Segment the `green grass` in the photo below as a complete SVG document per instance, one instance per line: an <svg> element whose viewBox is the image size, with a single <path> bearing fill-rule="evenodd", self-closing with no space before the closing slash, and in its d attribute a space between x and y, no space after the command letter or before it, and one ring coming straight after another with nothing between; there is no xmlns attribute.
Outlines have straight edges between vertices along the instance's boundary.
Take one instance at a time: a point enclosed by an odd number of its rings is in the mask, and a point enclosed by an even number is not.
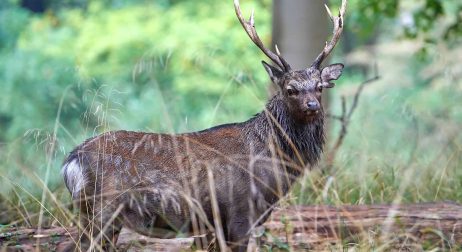
<svg viewBox="0 0 462 252"><path fill-rule="evenodd" d="M353 116L345 141L336 157L334 165L329 171L314 171L308 175L308 181L301 186L293 196L298 198L297 203L306 204L328 203L333 204L356 204L394 202L419 202L448 200L462 202L461 136L456 129L462 119L458 100L461 95L448 87L435 91L431 85L418 89L413 86L403 87L396 85L390 85L383 79L368 85L360 98L359 105ZM26 134L2 147L1 157L3 161L0 165L2 185L2 194L19 219L27 219L39 211L41 203L53 210L69 203L59 172L60 165L65 155L72 145L76 145L99 129L80 129L77 133L71 132L61 125L58 116L55 131L49 132L38 130L31 130ZM104 99L117 101L122 94L118 94L113 97L107 97L88 108L88 112L98 113L99 123L103 129L111 128L108 118L114 117L123 122L125 116L123 106L113 110L103 103ZM366 77L348 74L340 81L331 97L333 114L339 111L339 95L346 95L349 104L357 85ZM332 121L332 129L327 150L338 133L338 122ZM36 224L36 218L32 217L27 222ZM387 69L382 69L381 75L388 74ZM52 198L51 194L57 197L56 203ZM327 180L331 181L327 189L326 185ZM42 195L44 184L46 189ZM55 139L57 135L64 136Z"/></svg>
<svg viewBox="0 0 462 252"><path fill-rule="evenodd" d="M61 22L69 22L71 31L64 28L53 28L53 17L33 18L28 31L18 38L19 47L1 56L10 60L0 62L3 71L1 87L12 95L0 101L0 105L10 108L10 112L19 116L13 120L0 117L0 128L9 138L0 140L0 224L27 226L70 225L73 217L69 195L60 175L60 166L66 154L86 138L110 129L144 130L170 132L202 129L220 123L244 120L263 107L267 80L259 63L261 55L234 36L220 49L221 42L230 38L224 36L214 40L215 33L199 34L192 44L204 46L205 41L212 40L212 48L183 47L181 43L172 49L167 48L171 40L182 41L171 37L164 38L158 34L153 40L161 41L162 53L141 42L149 39L149 29L138 32L143 33L140 40L113 45L113 39L101 40L94 51L89 51L80 59L61 52L74 31L81 35L76 47L89 48L94 35L105 29L113 29L128 19L133 27L142 27L139 20L130 18L130 11L140 16L144 8L135 7L114 16L107 14L101 22L94 16L85 21L85 27L97 27L96 31L78 30L77 25L85 15L72 10ZM294 204L364 204L451 201L462 203L462 122L460 62L451 54L461 55L460 49L430 52L430 58L426 63L413 57L415 46L407 43L389 41L379 44L374 57L378 64L381 79L367 86L360 98L358 107L352 118L345 141L336 156L333 166L329 168L322 162L317 170L311 172L296 186L287 203ZM340 95L345 95L349 105L358 85L367 77L359 74L346 63L347 71L331 93L331 114L340 114ZM53 41L61 42L43 51L38 50L28 37L49 30ZM332 121L327 150L329 150L339 131L339 122ZM108 74L107 67L100 62L110 62L111 68L116 74L105 79L101 75ZM167 20L186 15L181 9L176 9ZM182 33L191 27L178 25L173 28L176 33ZM51 43L47 38L37 38L38 47ZM154 17L148 24L154 30L161 29ZM80 60L85 60L80 69L68 69ZM36 80L49 88L33 89ZM205 20L203 25L216 29L210 20ZM181 68L168 68L168 59ZM235 18L230 15L222 20L226 24ZM5 124L15 124L7 133ZM237 26L231 33L243 33ZM141 54L141 58L133 59L134 52ZM261 23L270 18L262 14ZM227 50L231 51L232 58L228 58ZM270 28L263 25L263 32Z"/></svg>

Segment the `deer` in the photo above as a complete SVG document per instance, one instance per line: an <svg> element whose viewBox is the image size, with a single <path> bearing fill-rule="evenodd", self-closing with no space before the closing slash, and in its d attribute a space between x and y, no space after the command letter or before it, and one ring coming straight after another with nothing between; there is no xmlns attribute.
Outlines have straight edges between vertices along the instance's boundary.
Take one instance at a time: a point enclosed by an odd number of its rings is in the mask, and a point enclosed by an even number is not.
<svg viewBox="0 0 462 252"><path fill-rule="evenodd" d="M324 125L324 113L321 101L322 90L334 87L334 82L341 76L344 65L339 63L321 67L338 42L343 30L347 0L343 0L338 15L333 16L326 5L327 12L333 24L333 34L311 66L301 70L293 70L276 47L275 52L265 47L256 31L253 10L249 20L244 19L240 7L239 0L234 0L234 7L237 18L250 39L274 64L262 61L263 66L277 90L268 101L263 110L246 121L221 125L195 132L175 134L136 132L123 130L106 132L88 139L71 151L61 167L64 181L79 212L79 241L66 247L66 251L86 250L115 250L117 239L123 226L144 235L161 238L173 238L179 235L192 235L196 237L209 233L214 233L220 250L246 251L252 228L263 223L267 219L275 205L290 192L291 187L303 173L315 167L321 157L325 140Z"/></svg>

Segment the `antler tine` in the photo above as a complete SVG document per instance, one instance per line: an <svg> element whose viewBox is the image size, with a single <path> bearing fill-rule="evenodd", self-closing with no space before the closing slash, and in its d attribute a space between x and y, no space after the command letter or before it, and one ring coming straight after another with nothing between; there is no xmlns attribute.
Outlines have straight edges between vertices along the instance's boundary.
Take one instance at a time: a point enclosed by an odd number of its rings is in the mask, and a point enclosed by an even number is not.
<svg viewBox="0 0 462 252"><path fill-rule="evenodd" d="M325 5L327 12L334 25L333 34L331 39L328 43L327 41L323 50L317 57L313 63L312 66L319 68L320 65L331 52L337 43L343 30L344 21L344 17L346 10L347 4L347 0L342 0L342 4L338 14L339 15L334 17L330 11L330 9Z"/></svg>
<svg viewBox="0 0 462 252"><path fill-rule="evenodd" d="M325 7L328 14L332 22L334 22L334 18L328 6L326 5L328 4L324 4L324 8Z"/></svg>
<svg viewBox="0 0 462 252"><path fill-rule="evenodd" d="M258 46L263 53L275 63L278 67L287 72L291 70L290 65L286 62L284 58L278 54L276 54L264 46L256 31L254 21L254 13L253 9L250 17L248 22L243 18L242 13L240 7L239 0L234 0L235 11L239 21L251 40Z"/></svg>

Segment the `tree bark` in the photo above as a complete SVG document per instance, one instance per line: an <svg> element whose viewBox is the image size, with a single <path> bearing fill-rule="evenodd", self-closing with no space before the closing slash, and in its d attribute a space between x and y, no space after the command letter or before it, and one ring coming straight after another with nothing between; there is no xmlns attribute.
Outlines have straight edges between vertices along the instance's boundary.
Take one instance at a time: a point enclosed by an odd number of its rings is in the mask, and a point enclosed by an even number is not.
<svg viewBox="0 0 462 252"><path fill-rule="evenodd" d="M324 5L325 1L315 0L316 1L296 0L287 1L279 0L273 0L273 29L272 33L273 39L273 46L277 44L280 51L283 56L291 65L293 69L303 69L309 67L319 53L321 52L330 33L329 31L328 18Z"/></svg>
<svg viewBox="0 0 462 252"><path fill-rule="evenodd" d="M428 248L438 247L443 248L458 248L462 243L462 205L451 203L422 203L406 205L368 205L331 207L333 206L293 206L283 209L276 210L264 225L264 232L254 232L258 245L276 248L288 247L292 250L303 250L310 249L318 250L330 248L335 245L348 246L360 245L375 248L386 246L385 249L396 248L412 250L424 246ZM40 230L28 228L7 228L0 229L0 249L10 251L34 251L37 247L44 251L60 251L77 236L76 228L53 227ZM123 251L190 251L193 238L170 239L158 239L146 237L125 229L119 237L118 248Z"/></svg>

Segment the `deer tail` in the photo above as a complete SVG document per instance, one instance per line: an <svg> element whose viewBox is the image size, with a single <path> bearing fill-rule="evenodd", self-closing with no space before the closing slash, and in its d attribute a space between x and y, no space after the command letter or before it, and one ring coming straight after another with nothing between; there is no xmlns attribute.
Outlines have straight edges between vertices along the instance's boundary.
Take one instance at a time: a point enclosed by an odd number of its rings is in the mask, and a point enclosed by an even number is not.
<svg viewBox="0 0 462 252"><path fill-rule="evenodd" d="M86 179L83 165L79 156L75 150L69 155L69 156L63 164L61 172L64 178L65 185L71 194L73 198L78 197L79 193L84 187L86 183Z"/></svg>

